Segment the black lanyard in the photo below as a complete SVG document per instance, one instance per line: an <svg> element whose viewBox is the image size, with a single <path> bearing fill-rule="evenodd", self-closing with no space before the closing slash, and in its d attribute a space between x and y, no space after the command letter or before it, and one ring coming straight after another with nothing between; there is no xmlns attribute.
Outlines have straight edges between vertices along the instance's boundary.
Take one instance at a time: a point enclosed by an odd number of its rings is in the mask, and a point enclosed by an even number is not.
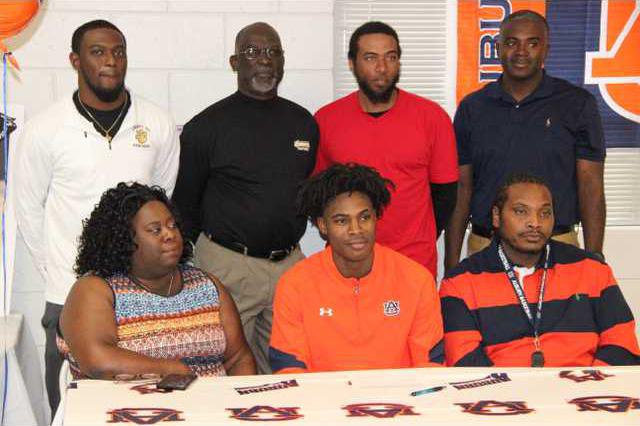
<svg viewBox="0 0 640 426"><path fill-rule="evenodd" d="M524 279L521 287L513 267L509 262L500 243L498 245L498 254L504 269L522 308L532 328L534 336L534 345L536 350L532 357L532 366L544 366L544 358L540 347L539 334L539 329L542 317L542 308L545 289L548 266L549 261L550 247L548 243L545 247L545 258L542 275L535 319L533 316L524 292Z"/></svg>

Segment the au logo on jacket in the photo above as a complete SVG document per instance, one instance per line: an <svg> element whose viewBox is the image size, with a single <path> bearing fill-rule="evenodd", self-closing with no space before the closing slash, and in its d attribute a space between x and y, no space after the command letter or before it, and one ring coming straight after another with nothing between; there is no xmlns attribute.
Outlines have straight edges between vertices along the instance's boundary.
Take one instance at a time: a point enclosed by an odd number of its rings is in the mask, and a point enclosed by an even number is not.
<svg viewBox="0 0 640 426"><path fill-rule="evenodd" d="M398 316L400 313L400 305L398 300L388 300L383 303L383 312L385 316Z"/></svg>

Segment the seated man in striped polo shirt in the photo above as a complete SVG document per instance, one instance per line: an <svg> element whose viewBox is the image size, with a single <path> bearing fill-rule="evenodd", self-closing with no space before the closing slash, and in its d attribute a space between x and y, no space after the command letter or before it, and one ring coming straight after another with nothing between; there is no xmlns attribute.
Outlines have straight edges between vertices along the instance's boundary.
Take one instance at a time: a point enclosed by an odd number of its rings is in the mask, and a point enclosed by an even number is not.
<svg viewBox="0 0 640 426"><path fill-rule="evenodd" d="M498 193L492 211L492 221L496 236L489 247L465 260L447 274L440 289L445 331L445 354L448 366L575 366L640 364L640 354L633 316L608 265L584 250L550 239L554 224L553 200L549 188L541 179L528 175L511 175Z"/></svg>

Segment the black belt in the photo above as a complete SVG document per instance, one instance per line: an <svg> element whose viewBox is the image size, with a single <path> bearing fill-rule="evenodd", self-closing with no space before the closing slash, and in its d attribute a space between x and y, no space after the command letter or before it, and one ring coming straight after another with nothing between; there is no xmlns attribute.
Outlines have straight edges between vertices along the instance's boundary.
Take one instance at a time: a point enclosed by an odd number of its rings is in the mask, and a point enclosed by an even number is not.
<svg viewBox="0 0 640 426"><path fill-rule="evenodd" d="M472 233L480 236L486 238L492 238L493 234L493 230L478 225L472 224ZM574 231L574 226L559 226L553 229L552 235L558 235L568 233Z"/></svg>
<svg viewBox="0 0 640 426"><path fill-rule="evenodd" d="M247 256L266 259L274 262L278 262L284 259L296 249L297 245L293 245L286 248L267 251L255 251L250 249L244 244L236 242L225 242L215 239L210 233L204 232L202 233L213 242L228 249Z"/></svg>

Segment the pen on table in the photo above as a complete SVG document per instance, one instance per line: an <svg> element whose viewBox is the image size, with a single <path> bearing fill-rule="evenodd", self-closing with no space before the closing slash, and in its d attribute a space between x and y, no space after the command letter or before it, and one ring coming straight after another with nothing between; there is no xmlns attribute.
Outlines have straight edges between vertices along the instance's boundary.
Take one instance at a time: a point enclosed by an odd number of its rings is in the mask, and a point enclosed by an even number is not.
<svg viewBox="0 0 640 426"><path fill-rule="evenodd" d="M415 397L416 396L437 392L443 390L447 386L435 386L437 387L433 387L419 390L411 392L410 395Z"/></svg>

